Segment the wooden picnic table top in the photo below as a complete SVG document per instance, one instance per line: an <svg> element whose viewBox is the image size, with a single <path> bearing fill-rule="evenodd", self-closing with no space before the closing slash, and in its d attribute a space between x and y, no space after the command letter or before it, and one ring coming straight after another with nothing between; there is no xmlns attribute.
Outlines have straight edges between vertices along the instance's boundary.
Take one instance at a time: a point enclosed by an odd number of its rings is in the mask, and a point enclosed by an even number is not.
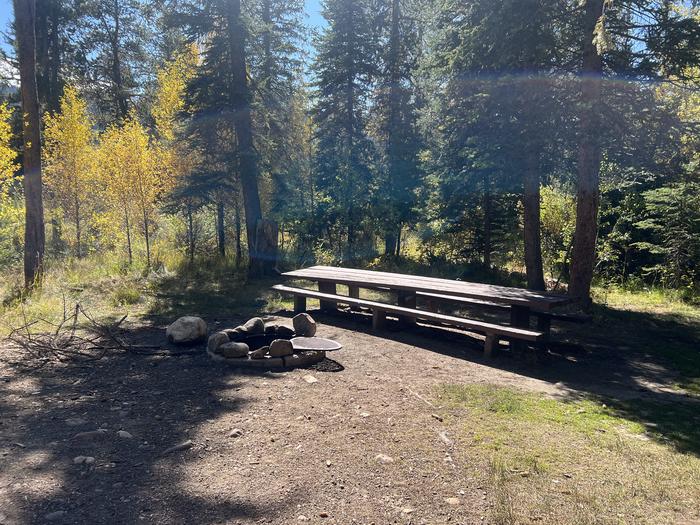
<svg viewBox="0 0 700 525"><path fill-rule="evenodd" d="M366 288L403 290L428 293L447 294L452 296L487 300L510 305L521 306L543 311L547 311L571 302L569 297L561 294L553 294L525 289L420 276L356 269L325 266L314 266L308 268L287 272L282 275L288 278L308 280L319 282L329 282Z"/></svg>

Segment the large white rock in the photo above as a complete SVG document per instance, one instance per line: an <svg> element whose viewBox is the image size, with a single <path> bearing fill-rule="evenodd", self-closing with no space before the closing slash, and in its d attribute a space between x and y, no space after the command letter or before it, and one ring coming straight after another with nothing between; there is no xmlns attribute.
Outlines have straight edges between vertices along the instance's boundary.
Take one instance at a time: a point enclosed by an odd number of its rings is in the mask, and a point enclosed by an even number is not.
<svg viewBox="0 0 700 525"><path fill-rule="evenodd" d="M176 344L194 344L204 340L207 335L207 324L203 319L193 316L185 316L178 319L166 328L166 336L169 341Z"/></svg>

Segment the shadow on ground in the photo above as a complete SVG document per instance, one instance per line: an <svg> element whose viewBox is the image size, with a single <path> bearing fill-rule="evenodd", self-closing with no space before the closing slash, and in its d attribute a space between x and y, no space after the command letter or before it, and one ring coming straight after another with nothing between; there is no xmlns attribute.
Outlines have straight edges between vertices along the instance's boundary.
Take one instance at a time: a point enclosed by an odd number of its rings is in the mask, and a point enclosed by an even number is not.
<svg viewBox="0 0 700 525"><path fill-rule="evenodd" d="M199 429L206 421L243 411L247 404L246 393L239 387L248 374L225 367L213 366L201 347L198 352L182 352L174 356L113 353L99 360L67 363L0 377L0 478L16 480L0 489L0 523L36 523L192 523L233 523L244 518L255 521L275 513L277 502L261 508L231 492L210 499L188 490L183 474L187 464L205 480L218 473L199 470L197 462L200 455L229 436L200 436ZM139 343L163 339L162 331L148 326L125 331L125 339ZM192 441L192 447L162 455L169 447ZM93 464L75 464L73 459L80 456L96 458ZM122 429L133 437L121 437L116 433ZM275 381L275 374L269 374L266 380Z"/></svg>

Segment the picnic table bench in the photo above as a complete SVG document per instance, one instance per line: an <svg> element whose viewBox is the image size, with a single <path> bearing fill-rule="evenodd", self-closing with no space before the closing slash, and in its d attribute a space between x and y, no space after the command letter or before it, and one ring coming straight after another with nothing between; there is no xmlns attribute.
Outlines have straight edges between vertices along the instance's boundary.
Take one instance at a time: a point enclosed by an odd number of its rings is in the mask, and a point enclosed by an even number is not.
<svg viewBox="0 0 700 525"><path fill-rule="evenodd" d="M336 310L338 304L346 304L356 311L363 307L372 311L374 328L380 328L384 325L387 314L396 316L403 322L414 322L418 319L459 327L485 335L484 352L489 356L496 349L501 338L509 340L512 346L522 349L525 344L545 342L548 336L551 311L570 302L569 297L530 290L485 284L385 272L323 266L316 266L284 273L285 278L311 281L318 283L318 291L284 285L277 285L273 287L277 291L295 296L295 313L306 311L306 298L319 299L323 311ZM441 302L454 302L487 307L506 308L510 310L510 325L498 324L438 313L436 305ZM358 298L360 288L391 291L397 294L397 305ZM336 288L338 284L346 285L349 292L347 296L338 294ZM418 307L417 297L428 301L428 311ZM530 319L533 315L538 318L538 330L530 329Z"/></svg>

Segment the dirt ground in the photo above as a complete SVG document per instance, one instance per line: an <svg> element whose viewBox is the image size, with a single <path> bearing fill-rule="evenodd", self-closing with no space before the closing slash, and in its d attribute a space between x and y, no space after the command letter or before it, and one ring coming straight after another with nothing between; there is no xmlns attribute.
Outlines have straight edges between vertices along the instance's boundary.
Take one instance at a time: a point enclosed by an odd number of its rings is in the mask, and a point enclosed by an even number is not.
<svg viewBox="0 0 700 525"><path fill-rule="evenodd" d="M229 524L269 523L388 524L461 524L488 523L492 501L482 460L453 452L453 429L441 420L436 386L447 383L492 383L566 397L580 393L655 398L684 395L669 388L669 372L656 364L602 351L594 361L572 348L570 353L560 353L548 364L529 364L504 356L486 363L474 341L463 335L423 326L407 331L394 326L382 333L372 333L367 318L341 315L329 318L311 311L319 323L318 335L338 340L345 348L328 356L334 360L316 369L270 372L243 371L211 361L202 347L191 353L175 349L163 356L116 353L92 363L67 363L24 374L4 362L0 364L0 524L68 523ZM133 324L128 335L134 343L161 341L164 327ZM210 330L234 326L243 319L210 320ZM190 442L190 446L163 455L168 448Z"/></svg>

